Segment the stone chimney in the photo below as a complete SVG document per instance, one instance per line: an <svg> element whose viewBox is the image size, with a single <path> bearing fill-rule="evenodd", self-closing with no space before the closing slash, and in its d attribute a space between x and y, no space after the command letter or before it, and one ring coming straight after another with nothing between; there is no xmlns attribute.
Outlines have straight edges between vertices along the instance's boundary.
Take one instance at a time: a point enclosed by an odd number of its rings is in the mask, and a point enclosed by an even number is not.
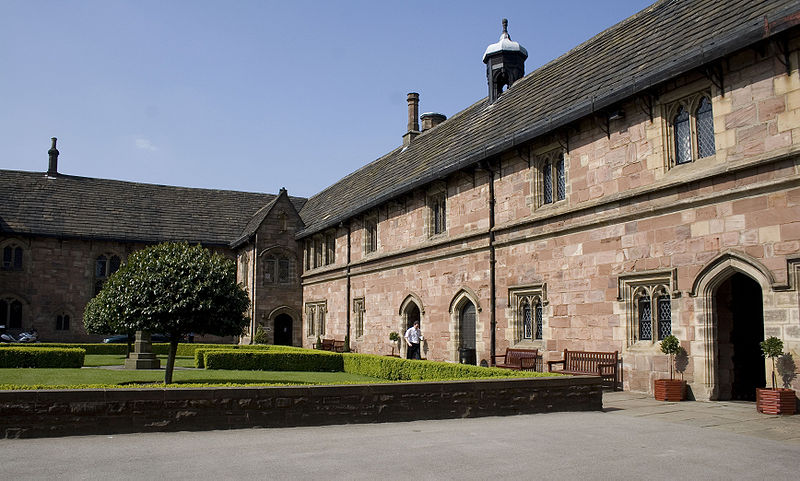
<svg viewBox="0 0 800 481"><path fill-rule="evenodd" d="M59 152L56 147L57 138L53 137L51 140L52 144L50 150L48 151L49 159L49 163L48 170L46 175L49 177L55 177L59 175L57 170L58 166L58 158Z"/></svg>
<svg viewBox="0 0 800 481"><path fill-rule="evenodd" d="M408 146L414 138L420 134L418 117L419 115L419 94L414 92L407 94L408 110L408 119L407 132L403 137L403 142L404 146Z"/></svg>
<svg viewBox="0 0 800 481"><path fill-rule="evenodd" d="M440 124L446 120L446 116L440 113L430 112L421 114L422 128L422 133Z"/></svg>

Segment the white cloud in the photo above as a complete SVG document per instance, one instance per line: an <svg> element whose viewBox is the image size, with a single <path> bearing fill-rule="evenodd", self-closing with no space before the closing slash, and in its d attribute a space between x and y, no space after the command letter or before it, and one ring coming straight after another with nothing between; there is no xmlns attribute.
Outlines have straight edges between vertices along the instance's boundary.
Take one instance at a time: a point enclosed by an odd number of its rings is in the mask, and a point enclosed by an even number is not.
<svg viewBox="0 0 800 481"><path fill-rule="evenodd" d="M143 150L155 151L159 150L149 139L143 138L136 138L135 141L136 147Z"/></svg>

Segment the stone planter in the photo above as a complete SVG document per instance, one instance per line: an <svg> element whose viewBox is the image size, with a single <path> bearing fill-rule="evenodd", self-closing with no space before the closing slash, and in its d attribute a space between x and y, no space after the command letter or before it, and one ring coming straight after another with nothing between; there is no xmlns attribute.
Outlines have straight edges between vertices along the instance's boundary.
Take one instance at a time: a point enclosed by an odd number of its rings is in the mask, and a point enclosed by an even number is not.
<svg viewBox="0 0 800 481"><path fill-rule="evenodd" d="M654 396L656 400L663 401L681 401L684 399L685 387L685 381L681 380L665 379L659 379L654 381Z"/></svg>
<svg viewBox="0 0 800 481"><path fill-rule="evenodd" d="M797 400L794 390L781 388L773 389L765 389L757 388L757 399L756 403L757 407L757 411L766 414L783 414L790 415L795 413Z"/></svg>

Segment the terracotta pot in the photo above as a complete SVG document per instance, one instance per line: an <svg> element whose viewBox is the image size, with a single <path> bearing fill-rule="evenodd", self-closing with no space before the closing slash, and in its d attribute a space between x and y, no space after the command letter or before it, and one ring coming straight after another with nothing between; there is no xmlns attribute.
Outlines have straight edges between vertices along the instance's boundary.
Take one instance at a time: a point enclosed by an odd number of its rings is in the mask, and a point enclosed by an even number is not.
<svg viewBox="0 0 800 481"><path fill-rule="evenodd" d="M681 401L684 399L685 387L685 381L681 380L667 379L658 379L654 381L654 396L656 400L663 401Z"/></svg>
<svg viewBox="0 0 800 481"><path fill-rule="evenodd" d="M757 388L756 392L757 394L757 411L766 414L783 414L790 415L795 413L797 401L795 391L791 389L778 388L776 389L765 389Z"/></svg>

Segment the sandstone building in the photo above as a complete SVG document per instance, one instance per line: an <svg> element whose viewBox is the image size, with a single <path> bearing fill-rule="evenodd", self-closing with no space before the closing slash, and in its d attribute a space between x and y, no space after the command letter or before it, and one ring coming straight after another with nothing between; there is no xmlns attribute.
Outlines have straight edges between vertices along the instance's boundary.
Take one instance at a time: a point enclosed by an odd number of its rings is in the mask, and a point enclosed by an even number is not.
<svg viewBox="0 0 800 481"><path fill-rule="evenodd" d="M757 342L776 335L800 358L800 74L800 4L787 0L715 2L663 0L605 31L526 76L526 49L510 37L505 24L499 41L485 50L488 96L448 119L439 114L423 114L419 125L419 94L409 94L409 125L401 146L306 200L261 194L209 191L3 171L0 183L0 249L4 252L0 290L0 316L53 324L53 334L67 311L74 320L113 261L147 242L177 239L199 241L237 257L240 279L255 301L251 318L276 333L291 323L291 344L310 346L319 337L346 338L357 352L390 353L389 334L420 320L425 340L424 357L435 360L487 362L510 345L537 348L549 359L559 359L564 348L621 352L624 388L650 391L653 379L668 376L668 358L659 352L659 339L676 334L689 356L685 376L696 399L746 399L766 380ZM150 198L143 201L135 189L144 189ZM165 211L155 195L173 206Z"/></svg>

